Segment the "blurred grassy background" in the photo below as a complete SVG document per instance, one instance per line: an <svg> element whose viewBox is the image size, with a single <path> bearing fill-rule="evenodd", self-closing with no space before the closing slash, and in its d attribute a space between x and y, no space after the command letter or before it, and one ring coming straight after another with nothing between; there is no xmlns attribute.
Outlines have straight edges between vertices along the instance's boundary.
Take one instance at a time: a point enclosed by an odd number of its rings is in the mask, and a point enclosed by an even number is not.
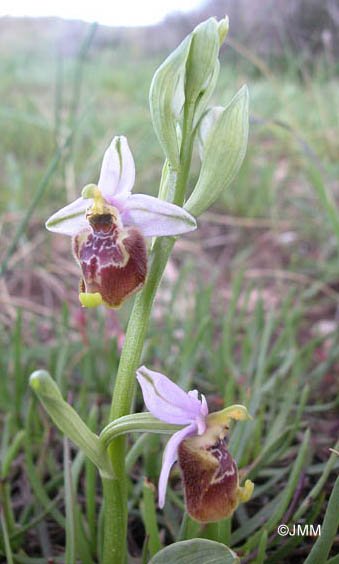
<svg viewBox="0 0 339 564"><path fill-rule="evenodd" d="M38 291L23 289L23 282L42 269L47 273L55 270L55 254L69 257L67 238L54 238L41 227L51 212L77 196L84 185L97 179L103 152L114 134L128 135L137 168L136 190L156 195L163 157L151 125L148 104L148 89L154 71L166 55L183 37L189 24L214 12L222 14L225 6L219 1L190 16L173 16L153 28L113 29L76 22L3 18L0 22L1 68L1 143L0 161L2 186L0 196L2 237L1 254L3 258L24 212L31 203L50 164L53 169L44 192L21 240L23 250L11 258L12 270L2 302L7 304L2 316L6 323L14 318L8 313L7 290L15 308L28 292L27 302L41 302ZM276 16L270 23L265 18L254 42L250 32L258 17L249 23L235 14L235 32L231 21L230 38L221 52L221 74L212 103L226 104L243 82L249 85L251 101L251 126L248 152L240 174L215 208L220 215L214 220L207 214L200 219L201 229L179 243L184 246L197 244L204 259L216 242L216 253L223 253L222 269L224 291L234 269L243 268L257 279L256 284L274 287L271 298L276 303L283 288L295 283L311 295L319 290L335 300L338 292L338 247L339 243L338 196L338 68L335 56L336 37L331 28L331 14L318 20L318 28L313 28L318 12L314 7L315 13L309 24L308 40L300 51L297 39L306 35L305 23L297 9L294 20L287 11L278 28ZM197 155L192 165L191 188L197 179L198 161ZM49 306L59 302L48 283L44 293L50 294ZM262 51L266 36L272 37L272 50ZM249 42L243 44L236 35L247 37ZM58 275L55 281L62 285L66 282ZM76 304L76 292L68 297ZM292 35L290 19L296 31ZM59 294L66 296L60 285ZM33 244L35 252L27 252ZM227 7L234 11L234 2ZM68 273L75 270L68 264Z"/></svg>
<svg viewBox="0 0 339 564"><path fill-rule="evenodd" d="M245 402L257 418L254 426L234 432L232 448L241 467L260 485L252 504L238 509L231 540L228 525L223 530L222 543L226 538L254 561L262 524L271 514L267 533L273 532L283 507L306 513L313 489L320 479L314 516L322 521L333 479L327 479L336 462L327 467L328 451L338 435L337 390L339 367L338 324L339 273L338 101L339 83L334 16L331 10L317 12L320 3L310 2L315 11L296 9L289 14L278 1L273 19L245 16L246 0L240 10L230 1L231 33L221 53L221 75L212 102L224 105L244 82L249 85L251 121L248 153L237 179L214 208L200 218L198 231L180 239L169 263L157 301L144 359L152 368L162 370L186 388L199 387L214 407L235 401ZM0 405L3 428L2 463L7 459L4 477L11 476L12 485L4 496L12 497L7 522L15 562L36 562L62 550L64 535L61 516L62 446L45 415L31 406L26 379L35 368L48 368L66 394L72 391L77 408L86 420L93 401L100 413L90 419L104 421L131 304L127 304L118 312L82 312L77 299L78 269L71 257L69 239L44 231L45 217L77 196L84 184L97 180L103 152L114 134L127 134L137 167L136 191L157 193L163 158L149 119L148 92L152 75L159 64L193 26L207 16L225 14L225 2L213 2L192 15L174 15L152 29L113 29L57 20L0 19L0 82L1 258L5 256L21 221L40 187L44 190L0 281L1 364ZM144 472L155 481L159 460L150 452L132 476L130 549L139 555L144 536L137 504ZM74 483L80 492L79 504L87 510L92 554L96 554L93 509L97 501L90 470L82 474L83 460L75 458ZM158 522L170 540L203 534L185 521L180 530L177 525L182 494L173 488L165 514ZM297 561L309 552L313 539L300 540L301 547L279 545L278 539L266 540L272 562ZM288 479L291 465L307 443L308 453L299 460L291 483ZM195 154L191 180L192 188L199 169ZM52 511L41 491L44 487L54 504ZM12 438L19 436L16 451L9 454ZM311 441L305 434L306 427L312 429ZM211 529L210 538L219 538Z"/></svg>

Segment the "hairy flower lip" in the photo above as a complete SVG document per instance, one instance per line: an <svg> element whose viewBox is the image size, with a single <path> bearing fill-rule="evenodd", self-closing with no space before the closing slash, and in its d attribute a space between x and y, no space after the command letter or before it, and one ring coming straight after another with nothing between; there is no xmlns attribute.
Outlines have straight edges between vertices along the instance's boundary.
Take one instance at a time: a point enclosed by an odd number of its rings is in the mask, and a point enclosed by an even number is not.
<svg viewBox="0 0 339 564"><path fill-rule="evenodd" d="M185 503L189 514L192 518L201 523L214 522L232 515L238 503L239 479L237 465L228 451L224 441L220 440L207 448L197 448L193 442L194 437L184 441L179 445L178 454L179 465L182 471L185 494Z"/></svg>

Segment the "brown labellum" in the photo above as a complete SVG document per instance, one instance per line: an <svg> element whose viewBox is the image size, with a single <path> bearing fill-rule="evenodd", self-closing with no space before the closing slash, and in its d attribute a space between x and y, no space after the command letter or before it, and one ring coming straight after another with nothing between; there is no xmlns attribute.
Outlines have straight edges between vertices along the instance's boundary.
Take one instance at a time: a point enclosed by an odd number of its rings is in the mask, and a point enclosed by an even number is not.
<svg viewBox="0 0 339 564"><path fill-rule="evenodd" d="M93 293L99 292L105 305L112 308L117 308L129 297L144 285L147 272L147 251L144 237L137 228L133 227L124 228L115 223L115 217L108 213L90 215L89 222L92 229L77 235L73 240L73 251L82 271L81 291Z"/></svg>
<svg viewBox="0 0 339 564"><path fill-rule="evenodd" d="M183 476L186 506L188 512L193 519L203 523L218 521L232 515L238 504L238 473L237 466L228 451L224 439L219 439L213 446L199 447L195 445L195 437L181 442L178 449L178 460Z"/></svg>

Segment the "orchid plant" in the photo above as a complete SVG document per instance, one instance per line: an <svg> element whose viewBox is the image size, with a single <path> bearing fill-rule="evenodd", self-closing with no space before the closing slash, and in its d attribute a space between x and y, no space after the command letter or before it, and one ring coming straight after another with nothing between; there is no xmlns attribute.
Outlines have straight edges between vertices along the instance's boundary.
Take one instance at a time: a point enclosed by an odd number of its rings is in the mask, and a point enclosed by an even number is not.
<svg viewBox="0 0 339 564"><path fill-rule="evenodd" d="M137 293L129 321L116 377L108 424L98 436L90 430L75 411L63 398L54 380L44 371L35 372L31 377L31 386L58 427L89 457L99 470L103 485L104 513L103 547L99 552L100 564L126 564L127 505L128 489L125 463L126 445L124 434L131 431L142 431L172 434L164 452L159 484L159 508L164 506L166 488L172 466L177 459L182 472L187 512L197 521L205 523L231 516L239 502L249 499L254 485L248 480L240 487L237 466L227 448L226 437L230 419L249 419L246 407L237 405L209 414L206 398L195 390L187 393L163 375L139 366L155 296L169 257L178 236L197 229L196 218L213 204L232 181L240 167L246 151L248 131L248 92L245 85L226 106L208 107L217 81L219 69L218 52L228 30L228 18L218 21L212 17L196 27L155 72L150 90L150 109L154 129L164 153L165 159L157 198L144 194L131 194L135 179L135 165L125 136L114 137L104 156L98 183L85 186L79 198L52 215L46 223L46 229L72 237L73 252L81 271L79 300L84 307L104 306L115 309L133 295ZM197 182L188 199L187 190L192 155L195 143L199 143L201 166ZM141 387L148 413L132 413L136 377ZM154 238L150 246L145 243L148 237Z"/></svg>

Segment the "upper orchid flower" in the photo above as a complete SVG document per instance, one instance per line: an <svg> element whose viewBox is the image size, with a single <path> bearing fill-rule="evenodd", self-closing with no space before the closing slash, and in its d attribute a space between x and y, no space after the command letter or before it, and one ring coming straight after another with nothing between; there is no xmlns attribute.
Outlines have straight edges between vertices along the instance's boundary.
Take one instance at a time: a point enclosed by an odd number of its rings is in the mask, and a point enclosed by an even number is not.
<svg viewBox="0 0 339 564"><path fill-rule="evenodd" d="M73 248L75 256L82 270L81 291L79 298L82 304L90 307L103 303L109 307L119 307L124 300L143 286L147 272L147 252L144 237L176 235L191 231L196 228L196 221L190 214L180 207L145 194L131 194L135 179L135 169L134 160L125 137L121 136L113 139L104 156L98 186L92 184L84 187L81 197L52 215L46 223L47 229L73 237Z"/></svg>
<svg viewBox="0 0 339 564"><path fill-rule="evenodd" d="M253 484L250 480L246 480L244 487L240 487L237 465L226 448L225 437L230 419L250 419L245 406L235 405L209 415L207 403L204 395L199 401L197 389L187 393L163 375L150 370L143 366L137 370L137 378L141 387L146 406L153 415L164 422L186 426L174 434L168 442L164 452L159 482L159 508L164 506L167 483L171 467L178 459L183 475L187 511L194 519L200 522L217 521L231 515L241 501L246 501L252 496Z"/></svg>

